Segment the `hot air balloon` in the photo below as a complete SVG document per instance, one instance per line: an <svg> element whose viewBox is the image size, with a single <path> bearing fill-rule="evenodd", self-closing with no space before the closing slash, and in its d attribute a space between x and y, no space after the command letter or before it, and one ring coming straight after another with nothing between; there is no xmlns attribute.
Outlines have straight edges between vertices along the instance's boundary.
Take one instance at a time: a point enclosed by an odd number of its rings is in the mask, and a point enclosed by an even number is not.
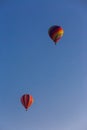
<svg viewBox="0 0 87 130"><path fill-rule="evenodd" d="M31 106L34 101L33 97L32 96L28 94L24 94L21 98L22 99L20 99L23 106L24 106L26 110Z"/></svg>
<svg viewBox="0 0 87 130"><path fill-rule="evenodd" d="M55 44L60 40L64 33L64 31L62 27L61 26L53 25L55 26L51 26L48 31L48 33L50 37L54 42Z"/></svg>

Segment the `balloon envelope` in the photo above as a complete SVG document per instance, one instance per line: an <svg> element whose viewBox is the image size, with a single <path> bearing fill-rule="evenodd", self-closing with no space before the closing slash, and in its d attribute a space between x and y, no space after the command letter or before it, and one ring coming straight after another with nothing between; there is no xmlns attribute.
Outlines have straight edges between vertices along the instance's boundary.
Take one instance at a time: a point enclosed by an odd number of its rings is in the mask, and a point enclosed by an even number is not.
<svg viewBox="0 0 87 130"><path fill-rule="evenodd" d="M23 106L24 106L26 110L31 106L34 101L33 97L32 96L28 94L24 94L21 98L22 99L20 99Z"/></svg>
<svg viewBox="0 0 87 130"><path fill-rule="evenodd" d="M51 26L48 31L48 33L50 37L55 43L55 44L60 40L64 33L64 31L62 27L61 26L53 25L55 26Z"/></svg>

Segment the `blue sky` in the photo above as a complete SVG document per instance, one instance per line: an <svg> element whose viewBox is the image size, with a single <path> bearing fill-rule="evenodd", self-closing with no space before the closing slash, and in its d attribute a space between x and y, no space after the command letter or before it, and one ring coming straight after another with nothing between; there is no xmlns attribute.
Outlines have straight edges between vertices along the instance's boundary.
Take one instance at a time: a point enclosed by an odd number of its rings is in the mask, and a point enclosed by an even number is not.
<svg viewBox="0 0 87 130"><path fill-rule="evenodd" d="M42 1L38 0L37 1L29 0L22 1L17 0L13 1L9 0L0 3L0 130L63 130L86 130L87 128L87 91L87 54L87 14L86 3L80 0L72 0L74 1L67 0L67 2L64 0L59 1L57 0L52 0L54 1L46 0ZM57 45L55 46L53 42L48 35L48 28L54 24L62 26L64 30L64 35ZM30 109L26 112L20 102L20 97L25 93L30 93L34 98L34 102Z"/></svg>

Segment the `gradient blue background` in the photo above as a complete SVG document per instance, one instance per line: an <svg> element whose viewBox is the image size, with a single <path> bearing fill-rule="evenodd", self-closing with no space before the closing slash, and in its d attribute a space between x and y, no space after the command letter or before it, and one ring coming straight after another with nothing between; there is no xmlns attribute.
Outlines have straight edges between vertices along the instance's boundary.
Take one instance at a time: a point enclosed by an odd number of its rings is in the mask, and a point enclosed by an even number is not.
<svg viewBox="0 0 87 130"><path fill-rule="evenodd" d="M6 1L0 1L0 130L87 130L87 2L79 0L60 0L62 1L54 0L42 0L44 1L36 0L37 1L29 0L17 0L13 1L10 0ZM54 24L62 26L64 30L64 35L57 45L55 46L53 42L48 35L48 28ZM20 97L25 93L30 93L34 98L34 102L30 109L26 112L20 102Z"/></svg>

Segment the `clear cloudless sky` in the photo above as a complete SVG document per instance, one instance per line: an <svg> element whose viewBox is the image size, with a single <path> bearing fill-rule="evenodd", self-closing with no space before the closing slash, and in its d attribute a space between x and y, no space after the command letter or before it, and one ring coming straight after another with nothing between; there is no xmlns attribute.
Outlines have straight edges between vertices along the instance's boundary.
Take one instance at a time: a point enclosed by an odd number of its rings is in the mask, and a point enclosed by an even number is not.
<svg viewBox="0 0 87 130"><path fill-rule="evenodd" d="M0 1L0 130L87 130L87 2L84 0L42 0L14 0L16 1L8 0ZM53 42L48 35L48 28L55 24L63 27L64 31L64 35L57 45L55 46ZM30 109L26 112L23 106L21 105L20 98L24 93L30 93L34 98L34 102Z"/></svg>

